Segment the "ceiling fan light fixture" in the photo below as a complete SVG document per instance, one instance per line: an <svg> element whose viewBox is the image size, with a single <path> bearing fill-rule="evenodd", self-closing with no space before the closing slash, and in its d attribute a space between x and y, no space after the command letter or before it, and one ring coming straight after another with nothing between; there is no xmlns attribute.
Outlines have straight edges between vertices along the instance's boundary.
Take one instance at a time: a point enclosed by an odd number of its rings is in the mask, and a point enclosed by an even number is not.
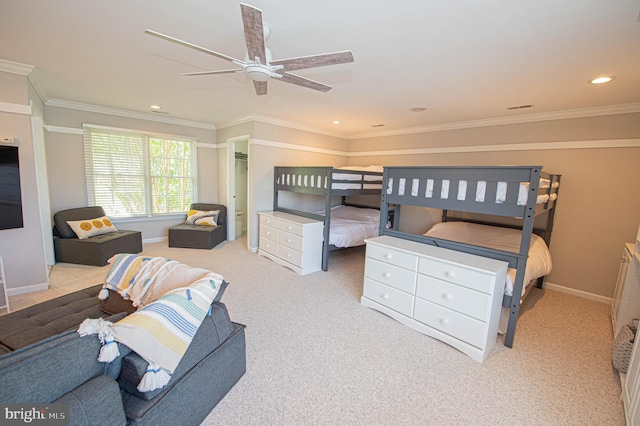
<svg viewBox="0 0 640 426"><path fill-rule="evenodd" d="M615 79L615 76L603 76L590 80L591 85L592 84L601 84L610 82Z"/></svg>
<svg viewBox="0 0 640 426"><path fill-rule="evenodd" d="M264 67L255 65L255 66L251 65L246 68L246 73L249 78L254 81L263 82L268 80L271 76L271 71Z"/></svg>

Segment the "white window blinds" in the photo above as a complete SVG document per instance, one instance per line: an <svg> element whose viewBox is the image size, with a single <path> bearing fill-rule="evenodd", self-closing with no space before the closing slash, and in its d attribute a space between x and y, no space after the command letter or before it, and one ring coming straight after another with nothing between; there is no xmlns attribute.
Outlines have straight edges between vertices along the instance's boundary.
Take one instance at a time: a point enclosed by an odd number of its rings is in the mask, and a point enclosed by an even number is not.
<svg viewBox="0 0 640 426"><path fill-rule="evenodd" d="M110 217L125 217L148 216L186 212L195 198L197 177L196 140L187 137L171 136L96 126L84 125L84 151L88 204L102 206Z"/></svg>

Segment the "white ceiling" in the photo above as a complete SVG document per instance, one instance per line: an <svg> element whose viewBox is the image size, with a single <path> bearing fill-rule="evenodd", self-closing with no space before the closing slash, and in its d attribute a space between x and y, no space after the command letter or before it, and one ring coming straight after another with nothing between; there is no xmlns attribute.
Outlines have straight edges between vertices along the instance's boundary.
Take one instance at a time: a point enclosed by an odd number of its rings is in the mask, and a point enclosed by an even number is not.
<svg viewBox="0 0 640 426"><path fill-rule="evenodd" d="M449 0L325 0L312 3L298 0L246 0L252 5L263 10L263 21L272 27L268 44L275 60L351 49L356 62L295 72L334 87L327 94L278 81L269 81L268 96L256 96L251 81L241 74L184 77L179 73L234 68L230 62L146 35L144 29L152 29L233 57L244 59L245 45L239 2L230 0L107 0L0 0L0 59L35 66L44 96L53 101L60 100L147 113L151 104L159 104L170 117L223 126L248 117L266 117L341 136L354 137L411 128L542 113L640 103L640 2L636 0ZM594 76L615 75L616 80L602 86L587 83ZM527 109L507 110L517 105L534 105ZM413 107L428 108L423 112L410 112Z"/></svg>

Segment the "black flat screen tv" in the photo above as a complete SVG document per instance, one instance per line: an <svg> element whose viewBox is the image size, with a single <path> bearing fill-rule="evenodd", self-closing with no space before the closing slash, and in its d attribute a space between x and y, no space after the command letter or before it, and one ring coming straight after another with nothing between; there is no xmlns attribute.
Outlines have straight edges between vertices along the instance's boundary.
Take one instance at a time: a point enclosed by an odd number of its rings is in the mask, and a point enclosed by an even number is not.
<svg viewBox="0 0 640 426"><path fill-rule="evenodd" d="M18 146L8 146L0 145L0 230L6 229L23 228L23 216L21 198L20 175L18 150Z"/></svg>

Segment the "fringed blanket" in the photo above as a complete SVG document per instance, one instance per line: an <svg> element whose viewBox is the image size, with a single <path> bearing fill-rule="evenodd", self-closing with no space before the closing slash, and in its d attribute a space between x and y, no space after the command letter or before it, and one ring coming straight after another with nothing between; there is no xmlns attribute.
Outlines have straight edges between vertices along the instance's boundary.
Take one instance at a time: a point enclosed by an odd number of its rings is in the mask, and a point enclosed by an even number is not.
<svg viewBox="0 0 640 426"><path fill-rule="evenodd" d="M102 301L107 298L109 293L104 289L110 289L117 292L126 300L132 300L134 307L141 307L158 298L169 291L190 284L212 273L205 269L192 267L163 257L146 257L134 254L118 254L109 259L111 266L99 297Z"/></svg>
<svg viewBox="0 0 640 426"><path fill-rule="evenodd" d="M99 358L103 362L110 362L119 355L116 342L123 343L144 358L150 364L138 387L140 391L149 391L163 387L169 382L170 376L178 365L205 317L210 313L210 305L217 294L223 281L223 276L200 268L192 268L174 261L154 262L155 258L144 258L139 262L131 255L118 255L123 257L115 260L107 278L120 276L109 284L107 288L117 288L126 294L133 295L135 301L146 300L169 284L173 285L183 279L182 286L168 290L163 295L140 308L135 312L114 324L100 319L87 319L79 326L78 333L82 335L97 333L103 345ZM132 275L128 273L131 268L137 268L137 272ZM199 276L194 280L189 280L194 276Z"/></svg>

